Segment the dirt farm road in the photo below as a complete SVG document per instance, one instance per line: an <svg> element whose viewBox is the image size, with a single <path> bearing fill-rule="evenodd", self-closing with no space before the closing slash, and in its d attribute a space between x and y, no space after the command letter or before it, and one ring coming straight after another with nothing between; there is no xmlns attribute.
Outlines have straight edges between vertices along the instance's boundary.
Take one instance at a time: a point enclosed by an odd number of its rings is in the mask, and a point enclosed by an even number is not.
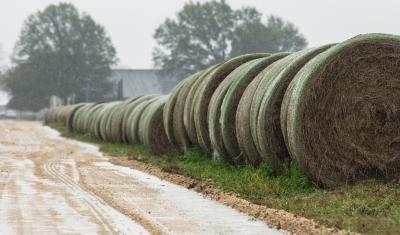
<svg viewBox="0 0 400 235"><path fill-rule="evenodd" d="M183 187L175 185L143 172L125 167L113 165L98 151L97 147L60 137L57 132L36 122L0 121L0 234L281 234L281 231L271 229L265 224L239 212L204 197Z"/></svg>

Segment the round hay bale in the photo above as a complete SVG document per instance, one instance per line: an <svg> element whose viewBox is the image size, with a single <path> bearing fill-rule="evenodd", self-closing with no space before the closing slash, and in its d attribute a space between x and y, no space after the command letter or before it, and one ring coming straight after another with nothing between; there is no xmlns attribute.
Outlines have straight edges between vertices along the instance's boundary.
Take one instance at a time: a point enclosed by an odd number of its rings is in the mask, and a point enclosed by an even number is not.
<svg viewBox="0 0 400 235"><path fill-rule="evenodd" d="M128 116L127 119L126 133L127 141L131 144L137 144L141 143L140 140L139 134L140 122L139 122L145 108L150 104L158 100L160 96L156 96L152 98L151 98L140 103L134 108Z"/></svg>
<svg viewBox="0 0 400 235"><path fill-rule="evenodd" d="M184 111L183 115L184 123L185 128L191 143L194 144L198 144L197 137L194 120L194 102L196 93L203 80L207 77L207 75L219 66L221 64L217 64L203 71L201 75L196 79L195 80L191 86L185 100Z"/></svg>
<svg viewBox="0 0 400 235"><path fill-rule="evenodd" d="M103 109L106 107L107 103L101 103L93 110L92 114L88 116L88 124L89 124L88 128L88 132L91 137L98 139L100 139L100 129L99 131L100 125L101 117Z"/></svg>
<svg viewBox="0 0 400 235"><path fill-rule="evenodd" d="M141 142L147 147L148 147L153 154L161 154L172 151L173 147L167 138L163 123L163 112L164 106L168 99L168 96L161 96L154 102L153 102L146 107L140 120L140 133L139 131Z"/></svg>
<svg viewBox="0 0 400 235"><path fill-rule="evenodd" d="M54 122L54 114L55 110L54 108L50 108L45 114L44 118L44 122L45 124L49 124Z"/></svg>
<svg viewBox="0 0 400 235"><path fill-rule="evenodd" d="M86 131L88 130L84 129L84 116L87 114L91 107L95 105L96 104L88 104L82 107L83 108L78 109L73 117L73 119L71 125L70 131L82 133L86 133Z"/></svg>
<svg viewBox="0 0 400 235"><path fill-rule="evenodd" d="M259 137L257 131L257 125L259 113L262 104L262 100L266 88L271 81L280 74L283 70L304 53L304 51L299 51L301 52L294 53L272 64L262 76L260 76L260 81L257 87L254 92L253 97L250 108L250 129L255 146L257 150L257 158L261 161L270 163L268 156L263 155L261 150ZM275 169L275 165L270 165L273 170Z"/></svg>
<svg viewBox="0 0 400 235"><path fill-rule="evenodd" d="M82 133L90 133L92 125L92 123L96 116L97 110L101 109L105 103L103 102L99 102L101 103L96 103L87 108L87 110L80 110L82 113L80 118L78 122Z"/></svg>
<svg viewBox="0 0 400 235"><path fill-rule="evenodd" d="M337 45L318 55L301 69L292 82L291 94L286 93L285 98L289 98L287 116L281 121L286 122L288 148L292 158L297 162L301 170L309 176L317 183L330 187L336 186L370 178L375 178L389 181L399 179L400 161L400 94L400 37L396 36L379 34L368 34L358 36Z"/></svg>
<svg viewBox="0 0 400 235"><path fill-rule="evenodd" d="M236 133L236 137L240 151L244 158L246 158L249 163L255 166L257 166L261 163L262 159L257 149L255 138L253 136L253 127L251 124L251 117L253 104L253 100L255 93L261 82L266 74L272 71L276 70L275 66L279 65L280 60L278 60L266 68L254 78L246 88L241 97L238 106L236 113L235 129ZM281 59L282 60L286 58Z"/></svg>
<svg viewBox="0 0 400 235"><path fill-rule="evenodd" d="M56 123L60 124L65 125L67 124L67 120L69 115L71 111L75 106L67 105L69 106L62 106L54 107L48 110L45 115L44 120L45 124Z"/></svg>
<svg viewBox="0 0 400 235"><path fill-rule="evenodd" d="M54 123L59 122L58 118L59 114L58 115L60 107L54 107L54 109L53 107L49 113L48 122L50 123Z"/></svg>
<svg viewBox="0 0 400 235"><path fill-rule="evenodd" d="M92 104L88 103L80 103L82 104L77 104L72 106L70 110L69 114L67 118L66 125L69 131L73 131L74 121L76 113L81 109L90 105Z"/></svg>
<svg viewBox="0 0 400 235"><path fill-rule="evenodd" d="M164 107L164 117L163 119L164 123L164 127L168 138L171 143L175 148L185 150L190 146L191 142L184 124L184 115L186 100L192 86L199 77L204 72L202 71L190 76L182 81L178 85L171 94L167 102Z"/></svg>
<svg viewBox="0 0 400 235"><path fill-rule="evenodd" d="M256 141L261 158L265 160L276 174L282 174L284 170L289 164L291 160L290 156L287 150L281 129L280 122L280 116L282 100L286 90L290 82L300 69L310 60L317 55L331 47L333 45L328 45L317 48L308 49L294 53L286 58L292 62L286 63L284 58L281 61L282 68L277 74L271 73L265 75L254 95L260 98L261 101L256 108L256 113L251 114L255 118L256 124L255 132L257 136Z"/></svg>
<svg viewBox="0 0 400 235"><path fill-rule="evenodd" d="M130 134L128 134L128 129L129 131L131 126L130 124L128 120L129 120L129 117L132 113L135 108L140 104L153 98L157 97L157 95L147 95L139 97L137 100L136 100L128 104L124 110L123 114L122 112L121 131L121 138L122 142L127 143L129 143L128 136L130 136Z"/></svg>
<svg viewBox="0 0 400 235"><path fill-rule="evenodd" d="M54 111L54 109L50 108L46 113L44 117L44 123L47 124L51 124L49 123L53 122L52 114Z"/></svg>
<svg viewBox="0 0 400 235"><path fill-rule="evenodd" d="M246 87L254 78L261 71L275 61L282 58L289 53L279 53L270 56L249 61L235 69L235 70L228 75L215 91L211 99L209 107L209 117L208 119L211 144L214 151L214 155L221 157L225 161L229 163L236 164L244 163L244 159L242 158L239 150L235 134L235 120L236 110L240 99Z"/></svg>
<svg viewBox="0 0 400 235"><path fill-rule="evenodd" d="M146 129L144 123L145 123L147 118L148 118L149 107L150 107L155 103L159 103L161 99L162 100L166 100L165 101L163 105L164 108L165 103L168 99L168 96L164 95L160 95L160 96L155 97L153 101L148 103L144 108L142 111L142 113L138 119L137 126L138 142L142 144L144 144L144 137Z"/></svg>
<svg viewBox="0 0 400 235"><path fill-rule="evenodd" d="M106 104L106 105L103 109L102 113L100 115L99 129L100 137L101 140L108 141L109 139L109 134L111 133L108 133L109 128L108 127L110 123L109 122L109 121L114 109L118 106L117 105L121 103L120 101L113 101L115 102L110 102Z"/></svg>
<svg viewBox="0 0 400 235"><path fill-rule="evenodd" d="M76 111L72 118L69 122L68 126L68 130L71 132L77 132L77 131L79 124L78 120L79 121L81 117L82 110L85 110L89 107L87 106L91 106L93 104L88 104L81 107L81 108Z"/></svg>
<svg viewBox="0 0 400 235"><path fill-rule="evenodd" d="M193 114L197 137L197 141L202 148L209 153L212 154L211 142L210 141L208 127L208 107L213 93L218 86L225 78L229 74L236 68L241 65L251 60L259 58L268 56L270 54L262 53L256 54L251 54L239 56L229 60L225 62L210 72L204 79L195 94L195 99L193 105L194 111L193 109L194 114Z"/></svg>
<svg viewBox="0 0 400 235"><path fill-rule="evenodd" d="M235 117L235 134L238 145L239 150L232 151L232 156L237 156L238 152L244 158L251 164L255 166L259 165L262 160L258 152L256 147L256 143L253 137L251 122L251 118L253 102L255 93L259 86L265 75L277 69L275 67L279 64L281 60L287 60L289 53L286 53L284 58L281 58L268 66L255 77L247 86L243 92L238 104ZM227 143L231 142L226 138ZM230 148L230 149L234 150L234 147Z"/></svg>
<svg viewBox="0 0 400 235"><path fill-rule="evenodd" d="M102 108L98 115L97 119L96 120L96 124L97 126L95 130L95 136L97 139L104 140L105 125L105 121L107 117L109 106L110 108L110 103L107 102Z"/></svg>
<svg viewBox="0 0 400 235"><path fill-rule="evenodd" d="M178 95L183 86L187 82L190 77L185 79L178 83L172 91L167 102L166 103L164 107L163 117L163 121L166 134L168 139L170 143L176 147L179 147L174 131L174 124L173 119L175 107L175 105L177 101Z"/></svg>
<svg viewBox="0 0 400 235"><path fill-rule="evenodd" d="M300 50L300 52L294 53L276 62L266 69L265 73L260 76L260 81L257 87L254 92L250 107L250 129L255 146L257 150L257 158L261 161L268 162L269 160L267 156L261 154L260 140L258 139L257 130L257 125L259 113L260 108L262 104L262 100L266 88L272 79L273 79L277 76L291 63L299 57L305 52ZM272 165L272 170L275 167Z"/></svg>
<svg viewBox="0 0 400 235"><path fill-rule="evenodd" d="M72 117L67 121L68 125L67 124L69 132L73 132L76 131L77 125L78 125L77 121L80 117L81 110L83 110L87 109L88 105L89 106L93 104L86 104L84 105L78 109L76 111Z"/></svg>
<svg viewBox="0 0 400 235"><path fill-rule="evenodd" d="M110 127L109 125L110 130L109 131L111 135L110 137L110 141L117 143L122 142L122 125L123 115L128 105L133 102L140 98L140 96L136 97L132 97L125 100L119 104L118 104L113 113L110 120Z"/></svg>
<svg viewBox="0 0 400 235"><path fill-rule="evenodd" d="M205 71L201 71L190 77L190 78L183 86L181 90L178 95L177 101L175 105L173 118L174 126L173 124L176 139L181 150L187 150L192 144L192 143L184 123L184 114L186 102L189 92L193 85L204 72Z"/></svg>
<svg viewBox="0 0 400 235"><path fill-rule="evenodd" d="M117 101L115 105L116 106L111 107L108 112L109 113L107 119L105 123L105 141L113 142L112 129L112 121L113 117L116 113L116 111L120 106L120 105L124 103L124 101Z"/></svg>

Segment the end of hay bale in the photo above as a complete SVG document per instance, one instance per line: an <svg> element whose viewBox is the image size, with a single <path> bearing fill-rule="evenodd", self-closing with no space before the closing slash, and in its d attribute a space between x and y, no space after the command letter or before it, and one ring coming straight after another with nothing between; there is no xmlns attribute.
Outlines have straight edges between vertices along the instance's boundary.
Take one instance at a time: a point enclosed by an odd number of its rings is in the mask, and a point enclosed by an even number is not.
<svg viewBox="0 0 400 235"><path fill-rule="evenodd" d="M287 117L283 117L286 122L286 137L290 154L298 163L302 171L309 175L314 181L329 187L371 178L390 180L399 178L398 173L400 169L399 143L400 129L400 102L398 98L400 94L400 80L398 76L400 72L400 37L390 35L371 34L358 36L337 45L322 53L306 64L296 76L284 97L290 100L284 104L288 106Z"/></svg>

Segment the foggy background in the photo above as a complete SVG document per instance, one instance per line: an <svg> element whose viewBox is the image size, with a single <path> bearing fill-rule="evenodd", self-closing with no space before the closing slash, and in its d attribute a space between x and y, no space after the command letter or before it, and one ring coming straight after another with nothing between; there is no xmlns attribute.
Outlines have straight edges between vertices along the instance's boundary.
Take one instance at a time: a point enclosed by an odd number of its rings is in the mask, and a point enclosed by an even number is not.
<svg viewBox="0 0 400 235"><path fill-rule="evenodd" d="M137 69L148 68L153 68L152 52L157 43L153 38L154 30L168 17L174 17L187 1L183 0L170 0L166 1L154 0L139 1L133 0L115 0L111 1L77 0L68 1L46 0L25 1L21 0L6 1L2 0L0 11L0 28L1 32L0 43L0 67L4 69L11 64L9 58L13 50L14 45L18 37L23 23L27 16L39 10L43 10L47 5L62 2L72 3L81 11L87 12L99 23L104 26L116 49L119 60L117 67L122 68L133 68ZM322 1L314 0L296 1L282 0L278 1L258 0L226 0L235 9L245 6L254 6L266 16L273 14L293 23L306 38L310 47L341 41L361 33L367 33L376 32L383 33L400 34L398 9L400 9L400 1L388 0L384 2L357 0L350 1L340 0L332 0ZM0 104L4 104L7 100L2 92L0 96ZM198 2L207 2L202 0Z"/></svg>

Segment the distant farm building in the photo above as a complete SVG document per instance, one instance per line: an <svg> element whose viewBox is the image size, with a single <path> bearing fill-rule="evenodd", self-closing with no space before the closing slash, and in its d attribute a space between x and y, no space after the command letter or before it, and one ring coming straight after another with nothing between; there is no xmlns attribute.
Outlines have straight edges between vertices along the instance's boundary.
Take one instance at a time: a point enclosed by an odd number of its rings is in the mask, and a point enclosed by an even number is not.
<svg viewBox="0 0 400 235"><path fill-rule="evenodd" d="M118 99L121 99L134 96L138 96L148 94L161 94L165 93L162 88L159 78L158 74L158 70L154 69L113 69L111 75L109 79L114 83L115 95Z"/></svg>

